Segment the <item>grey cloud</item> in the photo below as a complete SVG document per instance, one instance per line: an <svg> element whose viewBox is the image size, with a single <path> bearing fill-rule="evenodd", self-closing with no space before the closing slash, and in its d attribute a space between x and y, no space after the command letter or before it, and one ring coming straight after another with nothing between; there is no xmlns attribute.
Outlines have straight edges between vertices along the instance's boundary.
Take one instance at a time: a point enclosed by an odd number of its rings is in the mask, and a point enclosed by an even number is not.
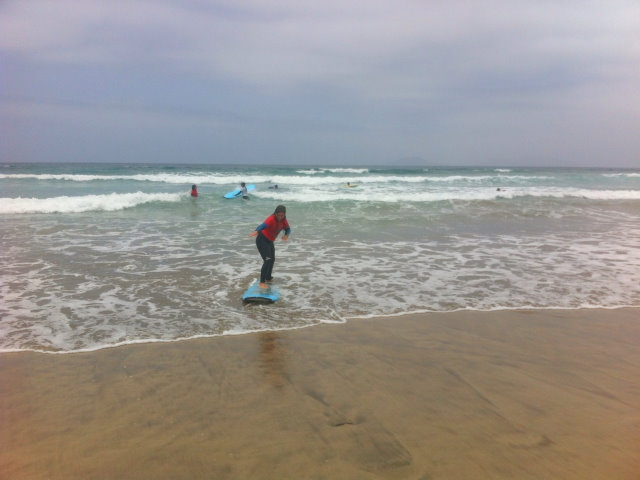
<svg viewBox="0 0 640 480"><path fill-rule="evenodd" d="M16 103L22 98L79 113L66 102L73 100L83 105L82 116L113 110L109 105L119 105L119 114L148 119L151 111L177 126L195 122L205 130L213 118L233 120L233 131L224 130L230 140L259 134L268 150L268 136L277 150L294 136L301 149L323 145L335 157L343 149L378 155L466 158L483 147L487 158L514 156L520 144L549 157L553 151L583 154L586 135L593 151L606 151L607 138L616 138L616 150L630 162L638 145L626 125L637 120L640 49L640 4L629 1L517 1L475 2L371 0L366 2L322 1L198 1L146 0L138 1L36 0L25 2L14 0L0 4L0 51L7 59L9 76L0 97ZM621 125L612 136L612 124Z"/></svg>

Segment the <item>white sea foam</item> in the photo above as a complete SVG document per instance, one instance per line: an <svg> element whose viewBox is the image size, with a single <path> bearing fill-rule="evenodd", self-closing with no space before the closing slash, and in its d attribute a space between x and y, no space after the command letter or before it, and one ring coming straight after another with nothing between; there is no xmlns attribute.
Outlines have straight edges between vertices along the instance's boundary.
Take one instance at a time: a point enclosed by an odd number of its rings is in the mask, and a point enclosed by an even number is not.
<svg viewBox="0 0 640 480"><path fill-rule="evenodd" d="M328 172L331 173L342 173L357 174L361 174L369 172L369 169L365 168L315 168L311 169L301 169L297 170L297 173L312 175L323 174Z"/></svg>
<svg viewBox="0 0 640 480"><path fill-rule="evenodd" d="M17 345L35 345L54 351L84 351L124 344L304 327L319 322L343 322L345 317L398 314L421 311L488 310L512 308L588 308L632 305L640 299L636 274L640 264L640 237L623 238L614 231L569 241L564 235L505 235L494 237L459 235L419 242L331 241L317 236L278 245L279 281L286 293L282 301L272 307L243 309L237 299L245 286L253 281L260 261L250 241L237 248L219 238L214 249L207 240L198 245L197 238L214 238L208 230L196 236L176 232L159 240L155 227L145 229L131 232L127 242L118 238L125 233L103 229L95 232L68 234L66 241L74 242L63 255L76 252L74 263L49 260L30 265L22 274L6 270L0 277L4 302L0 312L4 320L1 334L4 350L15 349ZM5 291L20 280L24 284L20 292ZM35 239L47 245L54 237ZM15 333L28 336L24 343ZM305 226L300 224L300 235L304 237Z"/></svg>
<svg viewBox="0 0 640 480"><path fill-rule="evenodd" d="M51 180L79 182L108 181L126 180L144 182L158 182L172 184L189 184L198 183L225 184L230 182L229 177L212 174L201 174L197 173L187 174L157 173L159 174L112 175L82 174L0 174L0 179L31 179L45 181ZM242 178L237 175L237 179Z"/></svg>
<svg viewBox="0 0 640 480"><path fill-rule="evenodd" d="M126 180L124 181L153 182L186 185L194 184L203 185L237 185L241 182L250 183L275 183L283 186L290 185L321 185L326 184L341 185L347 182L369 184L373 183L392 184L397 183L410 184L434 182L443 183L469 182L473 183L490 181L494 180L501 183L520 180L531 181L551 178L543 176L505 175L501 173L497 175L402 175L368 174L368 169L324 169L320 170L298 170L299 175L288 175L276 174L270 175L250 173L202 173L194 172L189 174L165 173L125 175L52 174L0 174L0 179L30 179L44 181L50 180L80 182L111 181ZM342 174L338 176L321 175L328 172ZM352 177L343 174L353 174Z"/></svg>
<svg viewBox="0 0 640 480"><path fill-rule="evenodd" d="M167 193L150 193L137 192L120 194L115 193L100 195L89 195L73 197L67 196L48 198L0 198L0 214L48 213L76 213L90 211L113 211L120 210L151 202L176 202L185 197L183 194Z"/></svg>
<svg viewBox="0 0 640 480"><path fill-rule="evenodd" d="M636 178L640 178L640 173L636 172L620 172L618 173L607 173L601 174L605 177L623 177Z"/></svg>
<svg viewBox="0 0 640 480"><path fill-rule="evenodd" d="M428 189L416 189L408 190L406 186L388 187L378 189L361 186L354 188L346 189L324 188L316 188L312 190L291 188L287 189L257 191L252 194L258 197L284 201L290 201L303 203L316 202L331 202L343 200L366 202L410 203L417 202L470 201L508 200L526 197L553 198L577 198L597 200L640 200L640 191L632 190L595 190L587 189L547 187L517 188L508 188L497 191L494 187L484 188Z"/></svg>

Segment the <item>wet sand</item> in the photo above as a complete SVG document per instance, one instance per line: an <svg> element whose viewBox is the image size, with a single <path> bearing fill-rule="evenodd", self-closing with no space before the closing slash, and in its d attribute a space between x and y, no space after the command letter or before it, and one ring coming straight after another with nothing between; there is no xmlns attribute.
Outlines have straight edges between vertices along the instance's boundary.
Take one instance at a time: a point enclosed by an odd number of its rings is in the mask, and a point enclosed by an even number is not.
<svg viewBox="0 0 640 480"><path fill-rule="evenodd" d="M614 310L466 312L351 321L344 325L323 325L302 330L223 337L166 344L144 344L69 355L51 355L25 352L0 354L0 478L7 479L307 479L640 479L640 309Z"/></svg>

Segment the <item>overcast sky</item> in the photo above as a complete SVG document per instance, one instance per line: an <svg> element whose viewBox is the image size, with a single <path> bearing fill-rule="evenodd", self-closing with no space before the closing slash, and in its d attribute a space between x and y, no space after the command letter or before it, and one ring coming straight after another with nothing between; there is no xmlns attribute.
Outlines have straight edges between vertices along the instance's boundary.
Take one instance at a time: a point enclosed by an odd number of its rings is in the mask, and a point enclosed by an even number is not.
<svg viewBox="0 0 640 480"><path fill-rule="evenodd" d="M423 165L640 166L640 1L540 0L536 1L388 0L218 0L0 0L0 162L32 161L292 164L343 165L419 164Z"/></svg>

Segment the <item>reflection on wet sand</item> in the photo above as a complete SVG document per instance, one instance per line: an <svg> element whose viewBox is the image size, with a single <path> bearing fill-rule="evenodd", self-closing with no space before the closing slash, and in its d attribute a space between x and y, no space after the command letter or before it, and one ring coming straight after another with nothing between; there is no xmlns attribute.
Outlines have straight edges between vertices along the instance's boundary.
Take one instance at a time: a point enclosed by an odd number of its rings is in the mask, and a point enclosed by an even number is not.
<svg viewBox="0 0 640 480"><path fill-rule="evenodd" d="M286 348L283 344L283 338L276 332L264 332L259 335L260 351L260 366L265 375L267 382L277 388L282 388L288 381L288 375L286 361L286 357L287 353Z"/></svg>

